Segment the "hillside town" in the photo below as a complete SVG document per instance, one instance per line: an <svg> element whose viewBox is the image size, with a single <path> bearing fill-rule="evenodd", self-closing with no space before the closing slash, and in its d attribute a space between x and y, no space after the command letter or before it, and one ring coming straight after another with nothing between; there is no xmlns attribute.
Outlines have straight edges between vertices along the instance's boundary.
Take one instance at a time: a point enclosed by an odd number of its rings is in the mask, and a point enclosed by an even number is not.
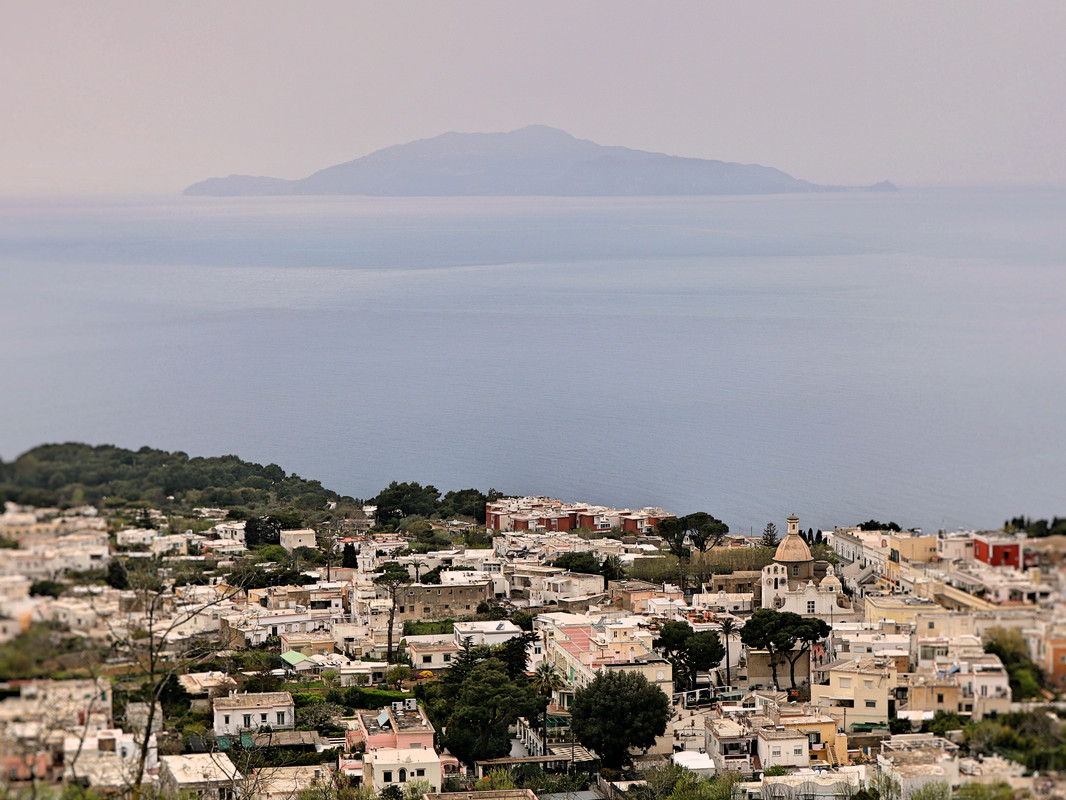
<svg viewBox="0 0 1066 800"><path fill-rule="evenodd" d="M998 530L922 532L875 521L814 531L794 513L744 536L704 512L679 517L660 508L616 509L543 497L491 497L482 519L418 519L385 526L372 505L338 524L289 528L230 518L225 508L196 508L197 528L175 529L161 509L142 508L135 517L83 505L61 509L7 503L0 522L0 785L4 797L147 797L268 800L347 798L558 798L772 800L975 800L1064 796L1057 774L1066 767L1066 598L1066 536L1033 537L1009 524Z"/></svg>

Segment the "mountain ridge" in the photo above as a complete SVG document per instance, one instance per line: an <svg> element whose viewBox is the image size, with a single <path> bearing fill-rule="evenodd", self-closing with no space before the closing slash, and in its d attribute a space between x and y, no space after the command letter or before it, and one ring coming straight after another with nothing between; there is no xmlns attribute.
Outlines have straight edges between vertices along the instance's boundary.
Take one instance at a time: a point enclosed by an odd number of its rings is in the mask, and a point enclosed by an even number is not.
<svg viewBox="0 0 1066 800"><path fill-rule="evenodd" d="M234 175L206 179L184 189L185 196L339 195L403 196L639 196L765 194L800 192L845 191L850 187L824 186L801 180L773 167L677 156L616 146L605 146L545 125L533 125L504 133L447 133L381 149L357 159L323 168L302 179L290 180L262 176ZM881 191L896 189L887 181L865 189Z"/></svg>

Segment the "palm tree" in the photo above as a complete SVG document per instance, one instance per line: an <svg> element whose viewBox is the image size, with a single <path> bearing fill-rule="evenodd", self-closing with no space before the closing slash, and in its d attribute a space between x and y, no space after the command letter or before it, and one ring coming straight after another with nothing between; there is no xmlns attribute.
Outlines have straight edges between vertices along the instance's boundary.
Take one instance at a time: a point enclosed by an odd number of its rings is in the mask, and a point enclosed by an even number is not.
<svg viewBox="0 0 1066 800"><path fill-rule="evenodd" d="M545 699L543 717L543 737L544 755L547 755L547 725L548 709L552 692L562 688L565 684L565 680L553 663L545 661L538 665L532 673L532 685L535 691Z"/></svg>
<svg viewBox="0 0 1066 800"><path fill-rule="evenodd" d="M726 684L731 686L730 669L730 658L729 653L731 636L736 632L737 628L734 618L726 617L720 623L720 631L725 649Z"/></svg>

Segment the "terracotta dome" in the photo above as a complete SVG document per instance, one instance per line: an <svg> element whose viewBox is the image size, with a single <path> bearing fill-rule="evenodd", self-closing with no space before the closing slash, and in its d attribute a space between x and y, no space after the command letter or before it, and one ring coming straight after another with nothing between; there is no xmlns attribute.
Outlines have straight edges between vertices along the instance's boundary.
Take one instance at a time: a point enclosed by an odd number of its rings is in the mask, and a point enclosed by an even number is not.
<svg viewBox="0 0 1066 800"><path fill-rule="evenodd" d="M802 538L797 534L791 533L786 536L778 546L774 557L774 561L779 562L786 562L790 563L811 561L813 558L809 548Z"/></svg>

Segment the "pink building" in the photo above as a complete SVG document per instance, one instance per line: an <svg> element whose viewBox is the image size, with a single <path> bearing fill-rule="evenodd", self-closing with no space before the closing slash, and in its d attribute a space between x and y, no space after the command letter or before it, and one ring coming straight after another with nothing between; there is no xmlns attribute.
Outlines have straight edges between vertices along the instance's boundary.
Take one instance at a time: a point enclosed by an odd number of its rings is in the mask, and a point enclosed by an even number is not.
<svg viewBox="0 0 1066 800"><path fill-rule="evenodd" d="M376 711L360 711L347 732L346 743L349 751L362 743L365 747L363 779L377 791L390 783L403 783L409 779L425 779L435 787L441 786L445 776L459 773L460 765L456 758L448 754L437 757L434 747L434 728L414 699ZM345 770L349 774L354 774L356 769ZM407 764L413 759L419 763Z"/></svg>
<svg viewBox="0 0 1066 800"><path fill-rule="evenodd" d="M347 732L347 745L349 751L360 743L364 744L367 751L378 748L415 749L433 749L435 730L423 711L413 699L405 703L403 708L386 708L378 710L361 711L357 713L357 720Z"/></svg>

